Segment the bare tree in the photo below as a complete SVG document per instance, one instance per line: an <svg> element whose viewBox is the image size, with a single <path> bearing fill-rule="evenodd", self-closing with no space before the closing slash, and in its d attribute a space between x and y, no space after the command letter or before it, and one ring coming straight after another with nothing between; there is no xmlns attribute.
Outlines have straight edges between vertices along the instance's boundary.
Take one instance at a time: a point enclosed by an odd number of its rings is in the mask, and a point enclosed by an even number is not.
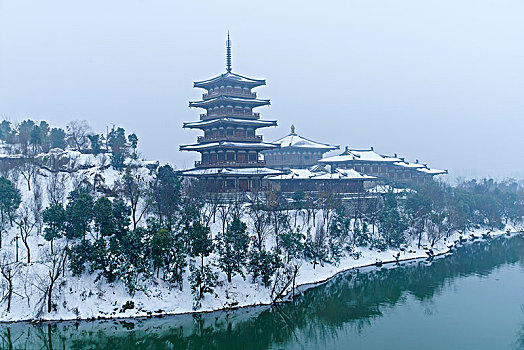
<svg viewBox="0 0 524 350"><path fill-rule="evenodd" d="M253 232L255 233L256 241L256 245L259 250L261 250L263 246L265 239L271 228L271 224L270 217L264 207L264 203L261 201L259 196L254 196L250 202L248 213L252 223Z"/></svg>
<svg viewBox="0 0 524 350"><path fill-rule="evenodd" d="M42 187L39 181L37 176L33 180L33 195L31 199L31 208L33 212L33 216L35 220L38 232L38 235L42 233L43 222L42 220L43 202L43 198Z"/></svg>
<svg viewBox="0 0 524 350"><path fill-rule="evenodd" d="M22 175L25 180L27 185L28 191L31 191L31 184L38 173L38 167L37 167L32 159L28 159L22 163L18 168L19 173Z"/></svg>
<svg viewBox="0 0 524 350"><path fill-rule="evenodd" d="M230 204L226 203L222 203L222 204L218 206L217 210L218 216L219 219L222 224L222 232L224 235L226 227L227 223L231 218L232 214L232 207Z"/></svg>
<svg viewBox="0 0 524 350"><path fill-rule="evenodd" d="M148 210L150 203L147 199L148 184L145 178L136 169L126 168L122 181L117 182L117 187L124 196L130 202L131 213L133 224L133 229L135 229L140 221Z"/></svg>
<svg viewBox="0 0 524 350"><path fill-rule="evenodd" d="M90 143L88 136L92 134L92 131L86 120L76 120L70 122L67 126L67 139L70 145L74 147L79 151L87 149Z"/></svg>
<svg viewBox="0 0 524 350"><path fill-rule="evenodd" d="M42 296L41 300L42 310L45 303L47 306L47 312L50 313L53 308L53 293L66 261L67 255L67 251L65 247L55 247L55 253L51 254L48 250L43 258L42 268L46 271L44 273L37 275L35 287L42 292Z"/></svg>
<svg viewBox="0 0 524 350"><path fill-rule="evenodd" d="M27 204L24 204L19 210L18 220L17 224L19 228L20 236L25 247L27 251L27 261L28 265L31 261L31 258L29 242L29 238L35 225L36 225L36 221L32 215L31 211Z"/></svg>
<svg viewBox="0 0 524 350"><path fill-rule="evenodd" d="M14 277L20 273L20 266L17 262L13 261L12 256L5 252L0 256L0 273L5 281L7 285L5 292L2 298L2 301L7 301L7 312L9 313L11 309L11 305L12 297L14 293Z"/></svg>
<svg viewBox="0 0 524 350"><path fill-rule="evenodd" d="M51 173L48 179L46 190L47 198L50 204L62 204L64 201L66 193L65 176L58 172L54 173Z"/></svg>

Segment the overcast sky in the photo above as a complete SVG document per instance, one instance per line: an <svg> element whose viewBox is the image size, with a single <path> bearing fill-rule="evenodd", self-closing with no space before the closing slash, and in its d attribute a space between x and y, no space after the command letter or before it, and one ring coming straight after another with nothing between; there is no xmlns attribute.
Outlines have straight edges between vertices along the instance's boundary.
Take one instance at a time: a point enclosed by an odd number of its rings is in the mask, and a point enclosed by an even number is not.
<svg viewBox="0 0 524 350"><path fill-rule="evenodd" d="M65 126L71 119L85 119L100 133L113 123L138 134L140 149L146 158L168 162L179 168L190 167L199 154L178 152L179 144L195 143L198 131L182 129L182 122L196 121L201 110L188 108L188 101L200 99L202 91L192 88L193 81L210 78L225 71L225 36L230 29L233 45L233 71L250 77L267 79L267 86L256 89L259 97L271 99L271 106L257 109L265 119L278 119L279 127L260 130L267 141L287 135L293 122L299 134L314 140L354 148L374 147L379 153L404 155L409 161L417 159L434 167L450 170L450 179L459 176L524 177L524 0L430 0L252 1L96 0L0 0L0 116L15 122L28 118L47 121L52 125Z"/></svg>

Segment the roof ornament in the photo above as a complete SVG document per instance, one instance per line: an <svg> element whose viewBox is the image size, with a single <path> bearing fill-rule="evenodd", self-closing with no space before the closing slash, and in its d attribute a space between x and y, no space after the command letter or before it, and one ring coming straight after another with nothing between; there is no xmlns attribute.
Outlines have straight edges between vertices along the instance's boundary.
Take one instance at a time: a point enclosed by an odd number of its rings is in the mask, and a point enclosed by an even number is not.
<svg viewBox="0 0 524 350"><path fill-rule="evenodd" d="M231 71L231 42L229 32L228 30L228 34L226 44L226 68L228 73L232 72Z"/></svg>
<svg viewBox="0 0 524 350"><path fill-rule="evenodd" d="M293 135L296 135L295 131L295 127L293 123L291 126L291 133L289 134Z"/></svg>

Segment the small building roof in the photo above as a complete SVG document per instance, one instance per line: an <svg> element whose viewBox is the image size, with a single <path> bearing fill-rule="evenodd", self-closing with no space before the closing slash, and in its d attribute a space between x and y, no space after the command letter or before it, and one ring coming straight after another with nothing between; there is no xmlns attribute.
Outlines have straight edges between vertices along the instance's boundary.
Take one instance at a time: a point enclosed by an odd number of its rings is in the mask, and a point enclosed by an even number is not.
<svg viewBox="0 0 524 350"><path fill-rule="evenodd" d="M224 103L233 103L249 105L252 107L257 107L271 104L269 99L256 99L250 98L234 97L221 95L217 97L206 100L189 102L189 107L205 108L216 105L221 102Z"/></svg>
<svg viewBox="0 0 524 350"><path fill-rule="evenodd" d="M278 121L270 120L262 120L258 119L258 120L238 118L226 117L219 117L217 118L209 119L201 121L184 123L183 126L185 128L196 128L196 129L217 124L221 124L223 123L244 125L248 126L257 127L263 127L276 126Z"/></svg>
<svg viewBox="0 0 524 350"><path fill-rule="evenodd" d="M324 170L319 171L315 171L314 167L309 169L289 169L287 172L280 175L272 176L268 177L268 180L337 180L371 180L376 179L376 177L368 175L363 174L358 172L353 169L337 169L333 172L324 171Z"/></svg>
<svg viewBox="0 0 524 350"><path fill-rule="evenodd" d="M345 151L341 154L336 156L329 157L319 160L319 162L324 163L340 163L352 161L377 162L389 162L387 163L401 162L402 160L396 157L382 155L375 152L373 148L361 150L350 149L346 147Z"/></svg>
<svg viewBox="0 0 524 350"><path fill-rule="evenodd" d="M327 152L332 150L339 149L339 146L337 146L316 142L296 134L294 124L291 127L291 133L286 136L275 141L272 143L280 144L281 148L291 147L294 148L311 149L315 149L322 150Z"/></svg>
<svg viewBox="0 0 524 350"><path fill-rule="evenodd" d="M219 76L206 80L194 82L194 87L197 88L209 89L219 85L222 83L235 83L243 85L252 88L258 86L266 85L266 81L262 79L256 79L250 78L231 72L227 72Z"/></svg>

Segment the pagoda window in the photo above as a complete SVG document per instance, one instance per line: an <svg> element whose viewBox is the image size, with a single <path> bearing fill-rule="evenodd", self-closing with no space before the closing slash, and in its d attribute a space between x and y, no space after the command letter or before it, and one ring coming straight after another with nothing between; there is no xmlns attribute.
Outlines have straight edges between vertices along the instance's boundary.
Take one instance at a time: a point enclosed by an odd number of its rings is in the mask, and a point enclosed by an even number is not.
<svg viewBox="0 0 524 350"><path fill-rule="evenodd" d="M217 159L217 156L215 152L214 152L210 154L210 164L212 164L216 163Z"/></svg>
<svg viewBox="0 0 524 350"><path fill-rule="evenodd" d="M247 137L251 138L255 138L255 133L254 129L250 128L249 127L246 131L246 133Z"/></svg>
<svg viewBox="0 0 524 350"><path fill-rule="evenodd" d="M246 161L246 153L244 152L238 152L237 155L237 161L240 163L246 163L247 159Z"/></svg>
<svg viewBox="0 0 524 350"><path fill-rule="evenodd" d="M257 153L255 152L251 152L248 154L248 158L249 162L253 162L257 161Z"/></svg>
<svg viewBox="0 0 524 350"><path fill-rule="evenodd" d="M245 136L245 132L244 129L240 128L237 128L235 131L235 137L238 138L242 138Z"/></svg>
<svg viewBox="0 0 524 350"><path fill-rule="evenodd" d="M219 131L219 135L220 137L224 137L225 135L225 130L222 128L220 128Z"/></svg>
<svg viewBox="0 0 524 350"><path fill-rule="evenodd" d="M217 131L218 130L214 129L212 131L212 137L215 138L217 137Z"/></svg>
<svg viewBox="0 0 524 350"><path fill-rule="evenodd" d="M235 160L235 153L233 151L230 151L226 152L226 160L229 162L234 162Z"/></svg>
<svg viewBox="0 0 524 350"><path fill-rule="evenodd" d="M230 127L228 127L226 132L227 136L233 136L234 134L234 129Z"/></svg>
<svg viewBox="0 0 524 350"><path fill-rule="evenodd" d="M218 152L218 160L219 162L223 162L225 160L225 156L223 151L219 151L221 152Z"/></svg>

